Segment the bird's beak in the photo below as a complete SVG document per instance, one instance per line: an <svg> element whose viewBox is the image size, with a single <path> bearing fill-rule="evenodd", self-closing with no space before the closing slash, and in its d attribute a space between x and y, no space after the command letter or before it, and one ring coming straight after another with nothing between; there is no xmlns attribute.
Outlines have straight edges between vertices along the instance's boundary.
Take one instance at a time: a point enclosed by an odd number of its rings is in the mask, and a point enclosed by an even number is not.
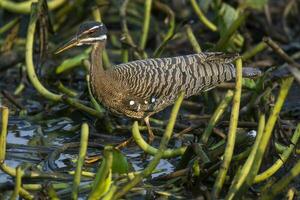
<svg viewBox="0 0 300 200"><path fill-rule="evenodd" d="M64 51L74 47L75 46L79 45L77 44L79 43L77 38L74 38L72 39L68 42L56 50L54 54L58 54Z"/></svg>

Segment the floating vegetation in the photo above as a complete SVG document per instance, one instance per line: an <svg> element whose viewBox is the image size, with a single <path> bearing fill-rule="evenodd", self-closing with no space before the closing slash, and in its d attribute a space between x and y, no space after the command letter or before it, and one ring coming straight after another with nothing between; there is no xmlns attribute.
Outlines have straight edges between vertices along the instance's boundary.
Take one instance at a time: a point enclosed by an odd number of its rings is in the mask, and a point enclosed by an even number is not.
<svg viewBox="0 0 300 200"><path fill-rule="evenodd" d="M278 1L274 0L213 1L195 0L178 1L152 0L96 1L34 0L23 1L9 0L0 0L0 132L0 199L139 199L251 199L298 199L300 188L299 182L300 166L299 156L300 118L300 90L299 1L293 0ZM220 84L214 89L184 100L184 92L179 94L174 105L150 117L151 126L155 135L154 142L147 141L148 124L121 116L114 116L93 96L89 73L91 48L78 48L59 55L54 54L60 44L75 35L79 25L87 21L103 22L108 28L107 46L102 55L104 69L111 69L115 65L135 60L219 51L231 54L240 53L235 62L236 72L234 81ZM254 67L263 72L253 79L242 77L244 67Z"/></svg>

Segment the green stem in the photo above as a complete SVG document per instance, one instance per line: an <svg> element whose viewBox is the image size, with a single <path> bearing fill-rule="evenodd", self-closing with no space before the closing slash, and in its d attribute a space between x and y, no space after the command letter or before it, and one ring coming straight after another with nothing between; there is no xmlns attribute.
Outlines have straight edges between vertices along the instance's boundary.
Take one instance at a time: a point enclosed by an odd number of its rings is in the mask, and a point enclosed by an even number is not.
<svg viewBox="0 0 300 200"><path fill-rule="evenodd" d="M83 123L81 129L81 136L80 147L79 156L77 162L77 164L73 181L72 194L72 199L76 200L78 197L79 186L81 177L82 168L86 154L88 143L89 128L87 123Z"/></svg>
<svg viewBox="0 0 300 200"><path fill-rule="evenodd" d="M122 56L122 61L123 63L127 63L129 61L128 58L129 57L128 53L128 49L127 49L124 47L122 47L122 54L121 52ZM124 44L123 46L125 46Z"/></svg>
<svg viewBox="0 0 300 200"><path fill-rule="evenodd" d="M0 145L0 164L2 165L5 159L6 151L6 143L7 129L9 113L9 109L6 107L2 106L0 109L1 109L2 119L1 128Z"/></svg>
<svg viewBox="0 0 300 200"><path fill-rule="evenodd" d="M27 71L28 76L31 82L38 92L43 96L53 101L58 101L60 100L62 95L55 94L46 89L41 83L38 78L35 72L35 69L33 61L33 50L34 36L36 27L36 23L38 18L38 11L37 4L32 4L32 10L29 24L27 32L26 45L26 53L25 57L26 61Z"/></svg>
<svg viewBox="0 0 300 200"><path fill-rule="evenodd" d="M20 18L16 18L12 20L0 28L0 35L4 33L13 27L19 22ZM0 1L0 6L1 4L1 0Z"/></svg>
<svg viewBox="0 0 300 200"><path fill-rule="evenodd" d="M85 50L84 49L83 53L79 54L74 57L64 60L60 65L56 67L55 73L58 74L60 74L64 72L72 69L82 64L82 60L87 59L89 55L90 51L91 53L91 48L89 48Z"/></svg>
<svg viewBox="0 0 300 200"><path fill-rule="evenodd" d="M242 85L242 61L240 57L236 62L236 82L235 93L233 99L233 103L231 115L228 135L226 147L222 164L215 182L212 193L213 198L217 199L224 183L225 181L226 176L232 157L234 149L235 141L239 115L240 102Z"/></svg>
<svg viewBox="0 0 300 200"><path fill-rule="evenodd" d="M283 177L271 187L270 187L268 191L263 194L262 195L261 199L264 200L270 200L275 199L274 197L282 192L288 185L292 180L297 178L299 176L300 172L300 160L298 160L298 161L294 167L290 170L288 174L287 174Z"/></svg>
<svg viewBox="0 0 300 200"><path fill-rule="evenodd" d="M223 114L227 108L232 99L234 93L232 90L228 90L223 100L222 100L217 108L210 119L210 120L201 138L202 143L206 144L208 141L209 136L211 135L212 131L216 124L221 118Z"/></svg>
<svg viewBox="0 0 300 200"><path fill-rule="evenodd" d="M285 149L283 153L280 156L279 154L280 159L279 159L269 168L263 172L257 175L254 180L254 183L258 183L263 181L265 180L277 172L287 160L293 151L294 149L295 143L297 145L300 134L300 123L299 123L291 139L291 143L289 147Z"/></svg>
<svg viewBox="0 0 300 200"><path fill-rule="evenodd" d="M30 0L22 2L15 2L8 0L1 0L0 3L0 9L2 6L2 8L12 12L22 14L26 14L30 13L30 11L32 3L35 3L39 1L37 0ZM65 0L53 0L46 3L48 4L48 8L49 10L53 10L59 7L67 1Z"/></svg>
<svg viewBox="0 0 300 200"><path fill-rule="evenodd" d="M206 17L201 10L196 1L197 0L190 0L190 2L192 6L200 21L207 27L212 31L214 32L218 30L217 29L216 25L215 25L207 18Z"/></svg>
<svg viewBox="0 0 300 200"><path fill-rule="evenodd" d="M245 20L247 15L243 13L244 14L240 14L240 16L232 23L228 29L220 39L216 45L215 50L220 51L225 49L231 37L236 31Z"/></svg>
<svg viewBox="0 0 300 200"><path fill-rule="evenodd" d="M39 80L36 74L34 65L33 60L33 47L34 37L38 15L39 12L43 4L39 3L39 5L35 4L32 4L32 8L29 26L28 27L26 43L26 56L25 54L26 60L27 74L32 84L39 93L47 99L57 102L59 101L63 101L67 103L72 106L76 107L78 109L88 113L94 116L101 118L102 114L91 108L84 105L80 103L76 100L68 97L60 95L51 92L44 87Z"/></svg>
<svg viewBox="0 0 300 200"><path fill-rule="evenodd" d="M196 53L200 53L202 51L200 46L196 38L190 25L186 25L186 28L185 28L188 39L193 48L193 49Z"/></svg>
<svg viewBox="0 0 300 200"><path fill-rule="evenodd" d="M239 174L239 176L237 173L232 182L232 184L227 195L225 199L228 200L234 199L234 198L239 196L243 189L242 186L246 180L248 175L249 174L254 161L255 155L262 137L265 125L265 116L264 114L260 114L259 123L259 125L256 138L254 143L251 149L251 151Z"/></svg>
<svg viewBox="0 0 300 200"><path fill-rule="evenodd" d="M134 122L132 128L132 136L134 140L141 149L143 149L143 151L151 155L155 155L157 154L159 150L157 148L153 147L150 145L145 141L140 133L139 128L138 122ZM183 155L187 147L179 147L181 148L173 149L166 149L163 154L162 157L165 158L169 158L178 156Z"/></svg>
<svg viewBox="0 0 300 200"><path fill-rule="evenodd" d="M269 143L272 132L278 117L283 104L288 93L289 89L292 84L293 80L292 76L287 78L283 79L279 93L278 98L273 109L272 110L267 122L258 148L255 155L254 161L249 174L245 183L245 189L246 189L252 185L254 181L254 179L258 172L265 152L268 144Z"/></svg>
<svg viewBox="0 0 300 200"><path fill-rule="evenodd" d="M169 26L169 30L168 31L164 37L163 41L155 51L153 54L153 57L159 57L163 51L168 42L171 40L174 34L175 30L175 15L172 9L166 4L164 4L158 1L154 1L154 4L157 8L158 9L167 14L170 20Z"/></svg>
<svg viewBox="0 0 300 200"><path fill-rule="evenodd" d="M106 147L106 148L104 151L104 158L97 172L91 193L89 195L88 199L91 200L98 199L102 197L109 189L111 180L111 171L113 159L113 153L111 149L113 147Z"/></svg>
<svg viewBox="0 0 300 200"><path fill-rule="evenodd" d="M57 87L59 91L71 97L75 97L78 96L77 92L73 90L68 88L65 86L60 82L59 81Z"/></svg>
<svg viewBox="0 0 300 200"><path fill-rule="evenodd" d="M21 187L19 193L22 198L26 200L33 200L34 198L35 197L26 190Z"/></svg>
<svg viewBox="0 0 300 200"><path fill-rule="evenodd" d="M145 49L146 44L149 30L150 22L151 10L152 4L152 0L146 0L145 2L144 17L144 21L143 25L142 34L140 41L140 47L141 49Z"/></svg>
<svg viewBox="0 0 300 200"><path fill-rule="evenodd" d="M259 43L255 46L243 54L242 57L243 61L245 61L251 58L256 55L260 52L267 48L269 46L263 41Z"/></svg>
<svg viewBox="0 0 300 200"><path fill-rule="evenodd" d="M11 196L10 199L13 200L18 199L18 197L19 195L22 182L23 171L22 170L20 166L19 165L16 169L16 174L14 191Z"/></svg>
<svg viewBox="0 0 300 200"><path fill-rule="evenodd" d="M107 52L105 48L103 51L102 57L105 69L109 69L111 67L111 63L109 59L108 53ZM97 7L96 9L92 9L94 10L92 11L94 19L99 22L102 22L102 19L100 9Z"/></svg>
<svg viewBox="0 0 300 200"><path fill-rule="evenodd" d="M103 113L104 111L104 110L97 101L94 97L92 93L90 83L91 85L90 79L90 75L86 75L86 79L87 83L88 91L91 101L95 109L96 110L100 113Z"/></svg>
<svg viewBox="0 0 300 200"><path fill-rule="evenodd" d="M165 150L167 149L167 145L171 137L176 120L178 112L179 112L180 106L184 98L184 93L181 93L178 98L173 107L169 121L162 139L161 140L158 152L156 153L154 157L145 169L139 174L134 177L131 181L126 184L121 188L115 191L118 191L112 197L113 200L119 199L124 196L127 192L139 183L145 178L149 176L156 167L158 164L163 155Z"/></svg>
<svg viewBox="0 0 300 200"><path fill-rule="evenodd" d="M89 114L98 118L103 118L103 113L101 113L94 109L84 105L84 104L79 103L76 99L68 97L69 96L64 95L62 99L63 101L64 102L71 106L76 108Z"/></svg>
<svg viewBox="0 0 300 200"><path fill-rule="evenodd" d="M140 49L138 49L138 47L135 43L129 31L127 24L127 18L126 14L128 5L129 4L129 0L124 0L120 9L121 25L123 42L127 44L134 49L134 55L139 59L146 58L147 56L146 52Z"/></svg>

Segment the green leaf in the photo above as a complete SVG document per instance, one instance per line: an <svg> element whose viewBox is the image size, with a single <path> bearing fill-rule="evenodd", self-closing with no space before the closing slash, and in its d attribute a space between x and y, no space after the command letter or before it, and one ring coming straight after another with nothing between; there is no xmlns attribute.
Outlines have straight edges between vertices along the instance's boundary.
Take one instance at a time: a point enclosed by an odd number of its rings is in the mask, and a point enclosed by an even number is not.
<svg viewBox="0 0 300 200"><path fill-rule="evenodd" d="M116 149L113 149L113 155L112 172L115 173L120 173L118 174L128 173L129 169L127 160L125 156L121 153L122 152Z"/></svg>
<svg viewBox="0 0 300 200"><path fill-rule="evenodd" d="M244 88L245 87L249 89L255 90L256 88L256 84L254 80L252 79L247 78L243 78L242 80L242 84Z"/></svg>
<svg viewBox="0 0 300 200"><path fill-rule="evenodd" d="M205 12L207 12L209 8L209 7L212 3L212 0L200 0L199 2L201 9Z"/></svg>
<svg viewBox="0 0 300 200"><path fill-rule="evenodd" d="M233 7L230 5L226 3L222 3L222 5L218 13L218 28L220 31L220 37L222 38L227 32L229 28L239 16L239 12ZM243 36L236 32L230 39L230 40L227 45L227 51L238 51L239 49L243 44L244 40Z"/></svg>
<svg viewBox="0 0 300 200"><path fill-rule="evenodd" d="M219 22L221 33L220 31L221 36L226 32L233 22L237 19L238 15L238 11L234 8L228 4L224 3L223 2L221 9L219 11Z"/></svg>
<svg viewBox="0 0 300 200"><path fill-rule="evenodd" d="M253 9L262 10L264 6L268 3L268 0L245 0L245 2L241 4L243 4L242 8L243 7L246 7L244 8L248 7Z"/></svg>
<svg viewBox="0 0 300 200"><path fill-rule="evenodd" d="M90 200L99 199L108 192L112 182L112 166L113 156L112 147L108 146L109 147L105 147L104 151L104 155L103 160L96 174L95 180L94 181L92 190L89 195L88 199Z"/></svg>

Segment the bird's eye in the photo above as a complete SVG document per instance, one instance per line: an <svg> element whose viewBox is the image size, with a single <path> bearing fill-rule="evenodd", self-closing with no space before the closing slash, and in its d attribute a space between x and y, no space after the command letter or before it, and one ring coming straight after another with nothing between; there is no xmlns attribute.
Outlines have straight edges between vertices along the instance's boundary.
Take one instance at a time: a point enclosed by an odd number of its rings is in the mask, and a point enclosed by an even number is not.
<svg viewBox="0 0 300 200"><path fill-rule="evenodd" d="M80 35L86 35L87 34L88 35L94 33L96 30L96 28L92 28L92 29L87 30L81 33Z"/></svg>

